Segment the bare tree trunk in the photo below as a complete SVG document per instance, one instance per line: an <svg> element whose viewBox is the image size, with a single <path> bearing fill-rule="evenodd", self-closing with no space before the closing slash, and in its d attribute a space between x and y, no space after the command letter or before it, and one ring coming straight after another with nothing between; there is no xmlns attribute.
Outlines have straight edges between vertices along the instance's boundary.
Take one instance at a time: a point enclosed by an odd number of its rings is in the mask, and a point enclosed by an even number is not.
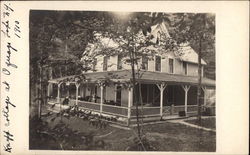
<svg viewBox="0 0 250 155"><path fill-rule="evenodd" d="M197 92L197 96L198 112L198 121L200 125L201 123L201 104L200 100L201 96L201 57L202 43L202 39L200 38L199 46L198 55L198 81Z"/></svg>
<svg viewBox="0 0 250 155"><path fill-rule="evenodd" d="M139 113L138 104L136 90L136 86L135 71L135 65L134 58L135 60L134 55L134 51L135 53L134 48L132 51L131 49L130 56L131 61L132 75L132 82L134 90L133 92L133 96L134 100L132 101L135 101L136 108L136 112L137 126L139 140L141 140L140 124L139 123Z"/></svg>
<svg viewBox="0 0 250 155"><path fill-rule="evenodd" d="M41 115L42 111L41 113L42 109L41 111L42 107L42 68L40 62L39 64L39 87L38 91L39 89L38 94L38 101L37 99L38 103L38 118L41 118Z"/></svg>

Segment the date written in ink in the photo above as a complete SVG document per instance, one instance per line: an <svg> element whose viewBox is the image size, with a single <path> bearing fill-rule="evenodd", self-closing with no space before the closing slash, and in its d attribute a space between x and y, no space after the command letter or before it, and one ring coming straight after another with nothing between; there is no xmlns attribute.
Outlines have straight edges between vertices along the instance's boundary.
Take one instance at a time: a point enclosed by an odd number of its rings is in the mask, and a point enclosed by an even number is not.
<svg viewBox="0 0 250 155"><path fill-rule="evenodd" d="M21 32L20 27L20 22L19 21L15 21L14 30L15 37L16 35L18 38L22 38L20 36Z"/></svg>

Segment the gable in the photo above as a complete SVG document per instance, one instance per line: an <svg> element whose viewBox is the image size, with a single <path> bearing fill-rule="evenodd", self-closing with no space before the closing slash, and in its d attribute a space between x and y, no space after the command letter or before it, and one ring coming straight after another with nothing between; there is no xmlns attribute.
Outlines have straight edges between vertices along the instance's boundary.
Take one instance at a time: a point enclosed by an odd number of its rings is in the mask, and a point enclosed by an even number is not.
<svg viewBox="0 0 250 155"><path fill-rule="evenodd" d="M180 48L181 51L179 51L183 54L179 55L179 58L183 61L189 62L192 63L198 63L198 54L192 49L194 48L192 48L188 45L181 45ZM202 59L201 58L201 63L202 65L206 65L206 62Z"/></svg>
<svg viewBox="0 0 250 155"><path fill-rule="evenodd" d="M192 47L187 44L181 44L178 53L180 53L181 54L177 54L174 52L169 52L171 53L169 54L174 53L176 57L180 58L180 60L192 63L198 63L198 55L194 50ZM151 26L151 34L154 38L151 41L156 44L157 43L157 39L161 36L158 36L162 34L166 36L166 38L170 38L170 36L167 28L163 21L161 24L158 24ZM202 59L201 58L201 63L202 65L206 65L206 62Z"/></svg>
<svg viewBox="0 0 250 155"><path fill-rule="evenodd" d="M141 50L146 50L152 51L161 55L161 54L166 53L166 55L174 55L174 57L178 58L182 61L184 61L192 63L198 63L198 54L187 44L181 44L178 52L170 51L166 52L162 47L158 45L156 46L152 45L142 48ZM99 51L103 50L100 48L110 48L114 49L118 48L118 43L114 42L112 39L103 37L104 38L100 38L100 43L89 44L89 46L91 53L95 51L93 50ZM170 36L167 28L163 21L161 24L158 24L151 26L151 33L148 35L152 35L153 37L150 41L156 44L157 43L157 39L161 36L158 35L164 35L168 38L170 38ZM202 65L206 65L206 63L202 58L201 63ZM182 54L177 54L177 53L181 53ZM142 34L137 34L140 35Z"/></svg>

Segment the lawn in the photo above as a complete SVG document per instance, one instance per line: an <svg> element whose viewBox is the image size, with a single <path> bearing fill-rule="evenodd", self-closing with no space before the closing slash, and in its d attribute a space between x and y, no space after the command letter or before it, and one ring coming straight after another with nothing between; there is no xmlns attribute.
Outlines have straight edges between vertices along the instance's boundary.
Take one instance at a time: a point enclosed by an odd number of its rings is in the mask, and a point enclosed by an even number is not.
<svg viewBox="0 0 250 155"><path fill-rule="evenodd" d="M214 129L216 129L216 124L215 117L211 117L209 118L203 118L201 119L201 123L199 123L197 119L188 120L184 121L186 122L197 125L207 128Z"/></svg>
<svg viewBox="0 0 250 155"><path fill-rule="evenodd" d="M205 131L190 127L181 124L165 122L161 124L147 125L143 127L143 132L150 145L154 147L158 151L184 151L191 152L189 151L211 152L216 151L216 133L212 132ZM94 136L94 140L103 141L105 146L101 147L94 147L96 146L88 147L78 147L79 150L85 150L85 148L89 150L101 150L120 151L124 151L128 149L128 147L134 144L134 139L136 136L136 128L130 130L126 130L108 126L104 129L100 129L90 125L88 121L75 117L70 117L69 119L62 117L62 119L59 117L52 121L53 116L44 118L44 121L48 121L48 128L52 128L56 126L60 121L69 126L73 130L79 133L84 133L84 135L93 134ZM83 145L85 144L79 142L78 146L79 145ZM39 144L40 146L43 144Z"/></svg>
<svg viewBox="0 0 250 155"><path fill-rule="evenodd" d="M145 131L148 136L153 138L152 142L154 142L157 147L159 151L185 151L189 152L190 151L211 152L216 151L216 134L213 132L209 132L195 128L189 127L181 124L171 123L163 123L165 124L149 125L145 127Z"/></svg>

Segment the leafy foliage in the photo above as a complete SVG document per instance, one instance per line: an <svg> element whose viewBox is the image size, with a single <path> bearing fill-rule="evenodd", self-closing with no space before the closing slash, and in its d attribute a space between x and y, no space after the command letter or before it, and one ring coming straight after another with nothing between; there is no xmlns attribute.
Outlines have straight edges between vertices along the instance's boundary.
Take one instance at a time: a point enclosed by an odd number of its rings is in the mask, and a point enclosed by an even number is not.
<svg viewBox="0 0 250 155"><path fill-rule="evenodd" d="M105 141L101 140L95 138L95 133L93 132L88 133L80 132L76 130L73 130L60 119L61 116L68 119L71 117L78 117L90 121L89 125L92 125L101 129L107 127L107 123L101 120L102 119L106 118L93 115L91 115L91 112L85 113L80 111L75 108L77 107L72 107L71 109L65 110L52 117L49 122L44 121L38 117L34 117L30 118L30 149L40 149L63 150L97 150L101 149L103 150L105 146ZM60 121L55 126L51 128L49 124L59 119ZM50 111L46 117L50 116ZM95 122L92 121L95 120Z"/></svg>
<svg viewBox="0 0 250 155"><path fill-rule="evenodd" d="M213 14L201 13L196 14L184 13L178 13L180 14L175 14L173 17L174 22L173 28L171 32L171 36L180 43L188 43L197 53L200 51L201 58L205 59L208 64L205 69L205 73L206 77L213 79L215 79L215 15Z"/></svg>

